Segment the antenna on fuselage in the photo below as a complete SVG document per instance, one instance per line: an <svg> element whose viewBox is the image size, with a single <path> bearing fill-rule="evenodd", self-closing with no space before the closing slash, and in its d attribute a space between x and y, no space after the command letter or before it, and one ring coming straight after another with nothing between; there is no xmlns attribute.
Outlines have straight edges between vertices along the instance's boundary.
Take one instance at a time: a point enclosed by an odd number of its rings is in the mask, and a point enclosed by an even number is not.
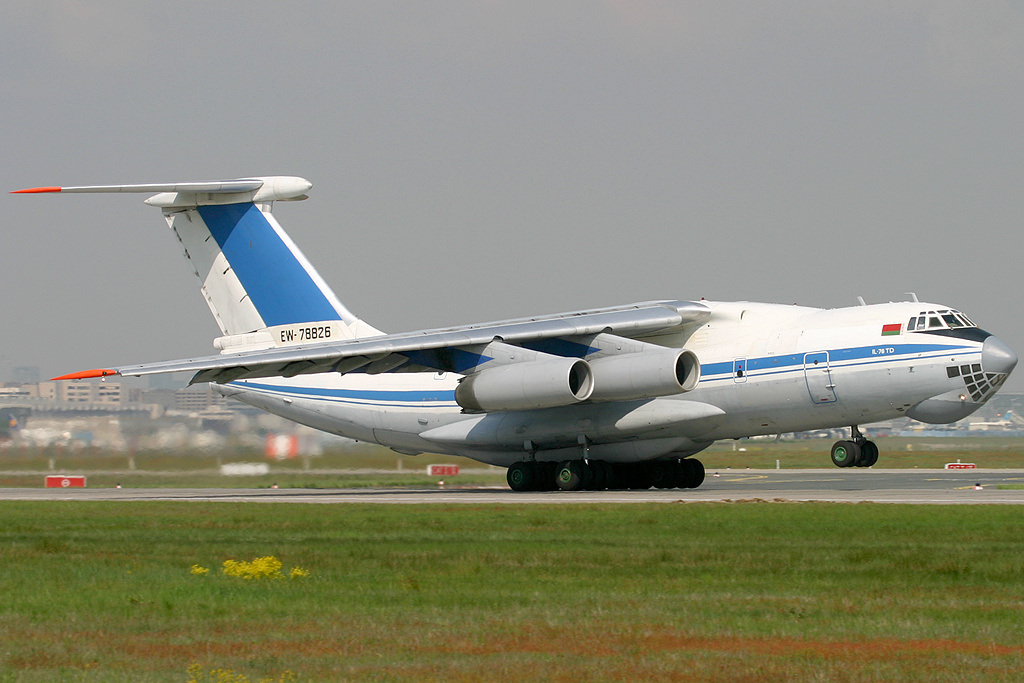
<svg viewBox="0 0 1024 683"><path fill-rule="evenodd" d="M917 293L911 292L904 293L910 296L912 301L912 302L919 303L919 300L916 294Z"/></svg>
<svg viewBox="0 0 1024 683"><path fill-rule="evenodd" d="M862 296L857 296L857 300L860 306L867 306L866 302Z"/></svg>

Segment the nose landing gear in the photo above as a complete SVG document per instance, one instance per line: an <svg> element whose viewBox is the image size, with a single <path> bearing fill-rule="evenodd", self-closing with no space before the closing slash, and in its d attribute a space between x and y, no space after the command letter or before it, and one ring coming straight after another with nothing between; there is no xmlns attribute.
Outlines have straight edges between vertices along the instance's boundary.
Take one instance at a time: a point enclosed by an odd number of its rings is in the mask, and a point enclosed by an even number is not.
<svg viewBox="0 0 1024 683"><path fill-rule="evenodd" d="M855 424L851 429L851 440L845 440L837 441L833 446L831 452L832 462L838 467L871 467L877 462L879 451L876 444L864 437Z"/></svg>

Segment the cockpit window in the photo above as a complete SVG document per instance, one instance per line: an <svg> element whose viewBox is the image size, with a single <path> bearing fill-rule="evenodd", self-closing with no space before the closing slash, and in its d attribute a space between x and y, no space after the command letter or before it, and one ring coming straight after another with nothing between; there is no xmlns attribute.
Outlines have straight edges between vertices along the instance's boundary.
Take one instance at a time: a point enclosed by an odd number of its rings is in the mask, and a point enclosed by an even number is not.
<svg viewBox="0 0 1024 683"><path fill-rule="evenodd" d="M962 327L963 323L953 314L948 313L942 316L942 318L948 325L951 328Z"/></svg>
<svg viewBox="0 0 1024 683"><path fill-rule="evenodd" d="M938 329L976 328L978 326L958 311L949 309L936 311L923 311L908 321L907 331L920 331Z"/></svg>

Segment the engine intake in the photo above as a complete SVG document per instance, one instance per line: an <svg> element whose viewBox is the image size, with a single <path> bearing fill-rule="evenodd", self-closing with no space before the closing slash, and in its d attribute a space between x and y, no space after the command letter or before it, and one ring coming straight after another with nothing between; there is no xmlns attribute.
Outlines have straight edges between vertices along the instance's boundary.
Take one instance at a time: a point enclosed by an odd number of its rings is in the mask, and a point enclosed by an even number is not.
<svg viewBox="0 0 1024 683"><path fill-rule="evenodd" d="M466 411L483 412L544 408L569 405L583 401L590 397L594 387L593 377L588 362L578 359L561 358L557 359L518 363L485 370L461 379L455 391L455 399Z"/></svg>
<svg viewBox="0 0 1024 683"><path fill-rule="evenodd" d="M589 361L594 378L594 389L591 395L593 401L627 400L671 395L690 391L696 387L700 379L700 362L692 351L666 348L663 352L646 350L642 352L608 356Z"/></svg>

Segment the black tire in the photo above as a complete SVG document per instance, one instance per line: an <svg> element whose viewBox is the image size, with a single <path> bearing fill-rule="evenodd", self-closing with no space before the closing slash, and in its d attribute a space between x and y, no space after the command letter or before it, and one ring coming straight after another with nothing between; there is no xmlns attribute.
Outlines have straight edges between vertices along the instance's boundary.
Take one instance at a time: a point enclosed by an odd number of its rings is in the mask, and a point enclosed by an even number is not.
<svg viewBox="0 0 1024 683"><path fill-rule="evenodd" d="M646 490L652 488L653 484L653 480L651 468L649 463L638 463L633 466L633 470L629 488L639 490Z"/></svg>
<svg viewBox="0 0 1024 683"><path fill-rule="evenodd" d="M871 467L876 464L879 456L879 451L877 445L873 442L869 440L859 444L860 448L860 456L857 462L858 467L866 468Z"/></svg>
<svg viewBox="0 0 1024 683"><path fill-rule="evenodd" d="M686 458L679 463L683 474L680 486L684 488L697 488L702 485L705 479L705 469L701 461L694 459Z"/></svg>
<svg viewBox="0 0 1024 683"><path fill-rule="evenodd" d="M559 489L556 479L559 467L557 462L549 461L545 461L536 463L538 473L537 490L542 491L554 491Z"/></svg>
<svg viewBox="0 0 1024 683"><path fill-rule="evenodd" d="M608 488L612 490L624 490L629 488L630 474L630 469L628 465L618 463L613 464L609 464L610 471Z"/></svg>
<svg viewBox="0 0 1024 683"><path fill-rule="evenodd" d="M539 472L533 463L525 462L516 462L508 468L506 477L509 487L514 491L520 492L536 490L536 486Z"/></svg>
<svg viewBox="0 0 1024 683"><path fill-rule="evenodd" d="M579 460L563 461L558 467L556 474L556 480L558 488L565 491L577 491L582 489L584 481L583 478L583 462Z"/></svg>
<svg viewBox="0 0 1024 683"><path fill-rule="evenodd" d="M855 442L842 440L835 443L832 448L831 453L832 462L838 467L845 468L854 466L858 461L860 454L860 448Z"/></svg>
<svg viewBox="0 0 1024 683"><path fill-rule="evenodd" d="M609 463L595 460L589 463L593 476L593 480L591 484L593 490L599 491L608 488L611 475Z"/></svg>
<svg viewBox="0 0 1024 683"><path fill-rule="evenodd" d="M652 483L655 488L664 489L676 488L679 480L679 467L677 461L660 461L649 464L650 478Z"/></svg>
<svg viewBox="0 0 1024 683"><path fill-rule="evenodd" d="M580 490L594 490L595 473L592 464L582 460L579 461L582 480Z"/></svg>

